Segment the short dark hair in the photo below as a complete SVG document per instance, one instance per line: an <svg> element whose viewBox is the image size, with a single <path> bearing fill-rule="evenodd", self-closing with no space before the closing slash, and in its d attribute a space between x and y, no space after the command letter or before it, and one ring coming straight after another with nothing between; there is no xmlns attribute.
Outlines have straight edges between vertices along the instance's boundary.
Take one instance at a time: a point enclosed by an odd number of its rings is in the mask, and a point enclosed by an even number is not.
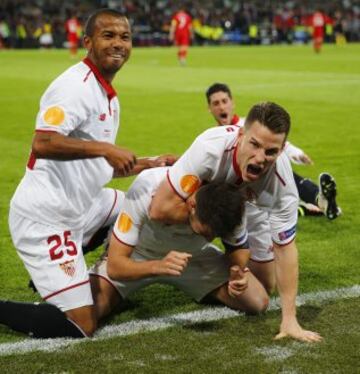
<svg viewBox="0 0 360 374"><path fill-rule="evenodd" d="M108 8L100 8L102 9L98 9L91 14L90 15L87 20L85 25L84 34L87 36L92 37L94 33L95 27L95 25L97 18L103 15L108 15L112 16L116 18L127 18L126 15L116 10Z"/></svg>
<svg viewBox="0 0 360 374"><path fill-rule="evenodd" d="M209 226L213 234L217 237L223 237L232 233L236 226L241 224L245 210L245 196L238 186L234 184L221 182L212 182L201 187L197 192L195 197L196 203L196 214L201 223Z"/></svg>
<svg viewBox="0 0 360 374"><path fill-rule="evenodd" d="M285 138L286 138L290 130L291 121L290 116L286 110L278 104L271 102L263 102L255 105L251 108L246 118L245 124L245 128L249 128L256 120L274 133L278 134L285 133Z"/></svg>
<svg viewBox="0 0 360 374"><path fill-rule="evenodd" d="M210 103L210 97L215 93L220 92L224 92L228 94L230 98L232 98L232 94L230 89L229 86L223 83L214 83L208 88L206 92L206 96L208 104Z"/></svg>

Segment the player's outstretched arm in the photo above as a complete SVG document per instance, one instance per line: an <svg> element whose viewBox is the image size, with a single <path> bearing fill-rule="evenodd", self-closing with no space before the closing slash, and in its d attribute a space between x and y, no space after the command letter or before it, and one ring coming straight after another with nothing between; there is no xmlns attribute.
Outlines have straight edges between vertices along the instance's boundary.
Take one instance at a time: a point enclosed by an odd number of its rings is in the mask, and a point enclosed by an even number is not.
<svg viewBox="0 0 360 374"><path fill-rule="evenodd" d="M36 158L41 158L59 160L71 160L91 158L101 157L105 157L107 161L114 169L116 174L124 176L130 173L136 163L136 156L130 151L107 142L87 141L66 136L65 136L56 132L36 132L32 145L32 150Z"/></svg>
<svg viewBox="0 0 360 374"><path fill-rule="evenodd" d="M178 195L175 193L167 179L165 179L160 185L155 194L152 200L149 211L150 218L153 220L163 222L168 224L185 223L188 221L188 210L186 207L185 201Z"/></svg>
<svg viewBox="0 0 360 374"><path fill-rule="evenodd" d="M169 166L173 165L177 160L178 156L170 154L165 154L165 155L150 157L145 157L137 158L137 160L136 164L129 174L127 176L133 175L137 175L138 174L144 170L156 167L160 167ZM123 175L118 175L114 172L114 177L118 177Z"/></svg>
<svg viewBox="0 0 360 374"><path fill-rule="evenodd" d="M173 251L169 252L162 260L140 261L135 261L130 257L134 248L118 241L113 234L110 241L107 266L107 271L110 278L114 280L134 280L157 275L168 275L179 276L186 267L191 256L189 253Z"/></svg>
<svg viewBox="0 0 360 374"><path fill-rule="evenodd" d="M285 146L284 151L290 160L292 162L296 164L310 165L314 164L312 160L302 149L297 147L288 141Z"/></svg>
<svg viewBox="0 0 360 374"><path fill-rule="evenodd" d="M294 240L292 242L284 246L279 246L274 243L275 259L275 264L276 282L281 301L282 311L282 319L280 327L280 332L276 335L275 339L280 339L286 337L290 337L301 341L310 342L319 342L322 338L318 333L306 330L301 327L297 320L296 313L296 300L298 284L298 251Z"/></svg>

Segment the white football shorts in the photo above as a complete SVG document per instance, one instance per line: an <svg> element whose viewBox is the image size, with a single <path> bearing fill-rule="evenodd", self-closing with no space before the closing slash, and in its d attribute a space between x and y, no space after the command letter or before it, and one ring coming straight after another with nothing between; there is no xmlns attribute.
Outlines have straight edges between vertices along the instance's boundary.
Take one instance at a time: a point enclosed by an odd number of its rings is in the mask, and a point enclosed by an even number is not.
<svg viewBox="0 0 360 374"><path fill-rule="evenodd" d="M261 210L255 206L251 204L246 204L246 213L248 236L250 251L250 259L256 262L268 262L274 260L273 244L271 236L271 231L270 227L269 216L267 212Z"/></svg>
<svg viewBox="0 0 360 374"><path fill-rule="evenodd" d="M103 189L94 201L86 217L83 230L61 229L49 225L36 222L22 216L14 211L10 210L9 219L9 225L12 239L17 251L42 298L46 301L56 306L61 310L65 311L93 304L87 268L82 251L82 245L88 243L99 228L114 224L124 197L124 192L108 189Z"/></svg>

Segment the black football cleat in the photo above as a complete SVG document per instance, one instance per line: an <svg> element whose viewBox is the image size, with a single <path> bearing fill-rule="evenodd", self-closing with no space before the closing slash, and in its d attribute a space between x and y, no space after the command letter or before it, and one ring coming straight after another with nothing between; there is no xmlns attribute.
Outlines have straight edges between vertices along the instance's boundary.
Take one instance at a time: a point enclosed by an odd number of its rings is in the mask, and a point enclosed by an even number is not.
<svg viewBox="0 0 360 374"><path fill-rule="evenodd" d="M337 191L335 179L328 173L321 173L319 176L319 187L318 206L324 213L329 220L333 220L337 218L342 213L341 208L337 205L336 200Z"/></svg>

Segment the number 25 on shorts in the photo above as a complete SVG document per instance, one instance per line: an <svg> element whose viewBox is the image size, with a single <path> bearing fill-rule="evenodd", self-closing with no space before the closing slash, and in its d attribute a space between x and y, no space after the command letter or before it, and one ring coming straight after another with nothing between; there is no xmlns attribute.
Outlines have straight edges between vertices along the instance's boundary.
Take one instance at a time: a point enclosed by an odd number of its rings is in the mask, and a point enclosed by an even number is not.
<svg viewBox="0 0 360 374"><path fill-rule="evenodd" d="M77 249L75 244L71 239L70 241L71 231L66 231L63 233L63 237L62 239L60 235L54 235L50 236L47 240L48 245L52 245L49 251L50 256L51 260L57 260L63 257L65 252L70 256L74 256L77 255ZM63 246L67 248L64 250L59 247Z"/></svg>

